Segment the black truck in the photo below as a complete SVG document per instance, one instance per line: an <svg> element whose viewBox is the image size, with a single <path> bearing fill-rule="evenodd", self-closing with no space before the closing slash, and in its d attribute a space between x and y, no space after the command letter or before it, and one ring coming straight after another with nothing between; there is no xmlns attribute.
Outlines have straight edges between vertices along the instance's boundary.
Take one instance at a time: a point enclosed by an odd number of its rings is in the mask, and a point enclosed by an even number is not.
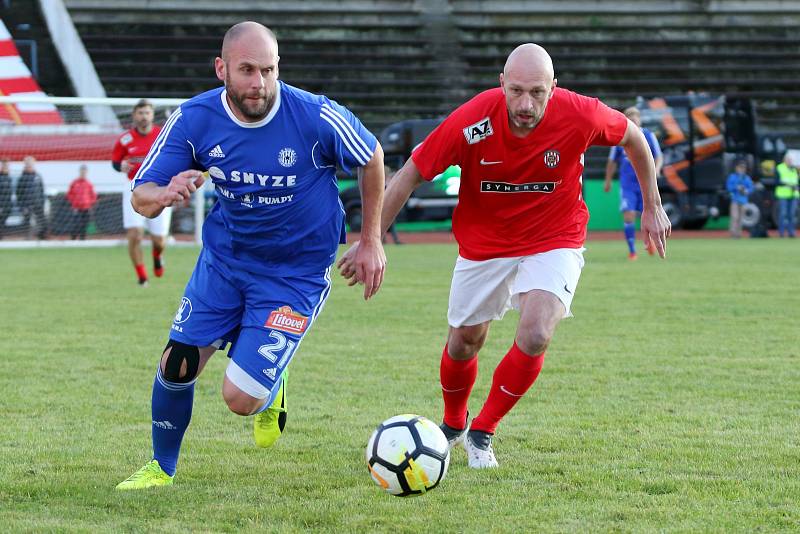
<svg viewBox="0 0 800 534"><path fill-rule="evenodd" d="M640 98L637 104L641 111L642 125L655 133L659 141L664 157L663 173L659 178L659 188L664 206L674 228L701 229L710 218L715 218L728 212L729 197L726 190L726 178L732 171L736 161L744 160L757 186L745 211L745 227L773 226L776 218L772 192L775 182L775 167L787 148L779 137L762 136L758 134L755 108L750 99L700 94L647 98Z"/></svg>
<svg viewBox="0 0 800 534"><path fill-rule="evenodd" d="M460 171L457 167L449 169L429 182L425 182L413 191L409 199L399 214L397 220L402 222L417 221L440 221L450 219L457 203L460 180ZM393 172L401 168L415 147L440 123L442 119L418 119L401 121L390 125L381 132L379 139L384 151L384 162ZM362 214L360 191L354 179L340 179L340 198L344 207L346 220L351 230L360 231Z"/></svg>

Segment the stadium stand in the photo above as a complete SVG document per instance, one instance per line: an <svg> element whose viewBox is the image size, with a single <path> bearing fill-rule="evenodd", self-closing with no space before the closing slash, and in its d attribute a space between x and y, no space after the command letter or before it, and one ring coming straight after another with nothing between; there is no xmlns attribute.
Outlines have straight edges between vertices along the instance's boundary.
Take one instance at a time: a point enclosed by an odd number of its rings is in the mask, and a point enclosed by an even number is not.
<svg viewBox="0 0 800 534"><path fill-rule="evenodd" d="M223 6L208 0L185 3L169 0L153 0L146 3L130 0L65 0L110 96L188 96L217 84L208 73L223 30L233 22L249 17L274 28L282 44L282 77L302 87L324 92L352 106L374 129L404 118L438 116L480 89L495 85L505 54L521 41L541 42L553 55L561 84L622 107L640 96L702 91L754 98L766 127L800 142L795 128L800 102L800 72L795 68L800 57L800 5L791 2L746 0L726 1L551 1L529 2L500 0L354 1L329 2L313 0L298 3L229 1Z"/></svg>
<svg viewBox="0 0 800 534"><path fill-rule="evenodd" d="M544 45L552 54L561 86L598 97L620 109L634 102L636 97L701 92L749 97L756 103L762 132L783 137L789 146L800 146L800 61L800 3L775 0L594 0L557 1L485 0L306 0L302 2L196 0L191 3L171 0L63 0L110 97L186 97L219 85L212 73L212 62L220 47L223 31L233 23L245 19L258 20L274 29L281 43L281 76L289 82L314 92L323 92L349 106L376 132L396 120L441 116L479 90L494 86L506 55L518 42L533 41ZM601 167L605 156L594 150L587 155L587 170Z"/></svg>
<svg viewBox="0 0 800 534"><path fill-rule="evenodd" d="M638 97L685 93L689 91L750 97L756 104L764 133L783 136L791 147L800 145L800 73L796 67L800 58L800 4L775 0L690 0L638 2L631 0L570 1L470 0L345 0L334 2L311 0L289 4L270 0L256 2L199 0L189 3L172 0L64 0L110 96L186 97L218 85L210 70L224 31L233 22L252 18L274 29L281 43L281 77L297 86L326 94L350 106L374 131L400 119L439 117L483 88L495 86L506 55L519 42L534 41L546 47L554 58L560 85L596 97L622 109ZM595 149L587 155L587 174L600 172L605 156Z"/></svg>

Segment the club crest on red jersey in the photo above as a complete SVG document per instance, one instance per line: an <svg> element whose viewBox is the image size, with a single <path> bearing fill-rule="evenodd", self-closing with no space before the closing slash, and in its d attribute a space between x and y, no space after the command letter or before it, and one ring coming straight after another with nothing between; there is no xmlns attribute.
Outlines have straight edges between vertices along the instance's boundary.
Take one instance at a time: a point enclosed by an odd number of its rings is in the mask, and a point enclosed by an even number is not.
<svg viewBox="0 0 800 534"><path fill-rule="evenodd" d="M558 164L560 160L560 153L556 150L547 150L544 154L544 162L547 168L555 168Z"/></svg>
<svg viewBox="0 0 800 534"><path fill-rule="evenodd" d="M297 334L303 333L306 328L309 318L293 311L290 306L282 306L271 312L265 324L265 327L290 333Z"/></svg>
<svg viewBox="0 0 800 534"><path fill-rule="evenodd" d="M468 144L475 144L493 134L493 130L490 119L488 116L462 130Z"/></svg>

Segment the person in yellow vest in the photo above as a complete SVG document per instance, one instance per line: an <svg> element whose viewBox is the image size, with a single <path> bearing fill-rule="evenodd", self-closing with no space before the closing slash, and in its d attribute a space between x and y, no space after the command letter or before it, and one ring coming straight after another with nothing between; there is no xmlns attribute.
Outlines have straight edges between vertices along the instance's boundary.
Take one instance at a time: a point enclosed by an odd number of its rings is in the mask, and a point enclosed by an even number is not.
<svg viewBox="0 0 800 534"><path fill-rule="evenodd" d="M778 228L780 237L787 235L791 238L795 238L795 231L797 220L797 214L798 200L800 196L798 168L792 160L791 156L787 153L783 158L783 162L776 167L778 183L775 189L775 197L778 201L779 205Z"/></svg>

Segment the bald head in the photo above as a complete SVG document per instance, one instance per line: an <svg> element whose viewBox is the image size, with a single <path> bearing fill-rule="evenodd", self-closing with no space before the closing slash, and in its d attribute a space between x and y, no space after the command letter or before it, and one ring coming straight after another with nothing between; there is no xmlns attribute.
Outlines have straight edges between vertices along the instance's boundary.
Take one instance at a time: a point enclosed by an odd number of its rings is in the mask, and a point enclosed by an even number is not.
<svg viewBox="0 0 800 534"><path fill-rule="evenodd" d="M500 75L500 83L505 96L511 130L517 137L524 137L537 126L544 116L549 101L553 96L556 85L552 61L548 53L541 46L531 43L526 43L515 48L508 57L503 71Z"/></svg>
<svg viewBox="0 0 800 534"><path fill-rule="evenodd" d="M235 25L226 32L223 41L221 56L215 59L215 69L218 79L225 82L226 96L232 112L236 118L245 122L256 122L262 120L273 106L278 94L278 67L279 59L277 41L272 31L257 22L247 21Z"/></svg>
<svg viewBox="0 0 800 534"><path fill-rule="evenodd" d="M223 39L221 54L222 59L227 62L231 56L231 52L241 44L245 44L247 47L254 48L265 45L270 48L274 47L275 53L277 56L277 40L274 34L270 29L259 23L251 21L244 21L233 26L227 31Z"/></svg>
<svg viewBox="0 0 800 534"><path fill-rule="evenodd" d="M641 127L641 114L639 108L632 106L625 109L623 113L629 119L633 122L636 126Z"/></svg>
<svg viewBox="0 0 800 534"><path fill-rule="evenodd" d="M531 43L527 43L519 46L510 53L505 64L503 72L506 77L513 73L523 76L538 75L542 76L550 80L554 79L554 70L551 58L544 48L538 45Z"/></svg>

